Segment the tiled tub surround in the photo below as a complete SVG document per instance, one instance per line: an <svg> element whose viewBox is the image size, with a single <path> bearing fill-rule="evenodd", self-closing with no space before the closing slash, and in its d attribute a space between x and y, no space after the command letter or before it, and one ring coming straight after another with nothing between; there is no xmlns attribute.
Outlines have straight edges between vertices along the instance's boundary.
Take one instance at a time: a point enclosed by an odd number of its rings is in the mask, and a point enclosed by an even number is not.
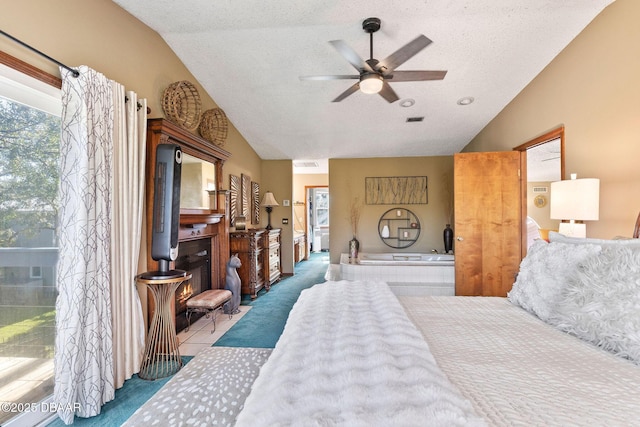
<svg viewBox="0 0 640 427"><path fill-rule="evenodd" d="M455 295L455 282L454 255L440 254L392 253L360 253L357 263L350 263L348 254L343 253L340 260L339 277L332 277L331 280L365 280L386 281L396 295L410 296L433 295Z"/></svg>
<svg viewBox="0 0 640 427"><path fill-rule="evenodd" d="M454 265L454 255L450 254L431 254L409 253L360 253L358 260L358 264L391 265L439 265L450 266Z"/></svg>

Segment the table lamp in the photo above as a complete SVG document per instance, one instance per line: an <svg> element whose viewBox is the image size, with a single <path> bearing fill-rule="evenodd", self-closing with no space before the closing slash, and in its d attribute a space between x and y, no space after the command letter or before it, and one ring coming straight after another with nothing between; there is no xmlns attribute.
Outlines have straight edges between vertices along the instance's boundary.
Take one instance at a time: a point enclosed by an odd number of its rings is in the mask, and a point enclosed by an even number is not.
<svg viewBox="0 0 640 427"><path fill-rule="evenodd" d="M570 222L561 222L558 231L564 235L574 237L586 237L586 224L582 223L576 223L576 221L591 221L599 219L599 179L592 178L580 179L576 179L576 174L572 174L570 180L564 180L551 183L550 210L550 215L551 219L566 220Z"/></svg>
<svg viewBox="0 0 640 427"><path fill-rule="evenodd" d="M264 195L262 201L261 206L265 207L268 215L268 224L266 227L267 231L272 229L271 222L271 217L270 217L273 207L279 206L279 205L274 196L272 192L267 191Z"/></svg>

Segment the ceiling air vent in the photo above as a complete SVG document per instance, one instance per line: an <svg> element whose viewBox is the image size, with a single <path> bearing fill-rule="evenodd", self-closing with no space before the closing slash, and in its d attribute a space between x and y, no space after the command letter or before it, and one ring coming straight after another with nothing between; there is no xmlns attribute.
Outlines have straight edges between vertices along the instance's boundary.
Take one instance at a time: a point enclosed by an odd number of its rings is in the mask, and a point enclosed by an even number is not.
<svg viewBox="0 0 640 427"><path fill-rule="evenodd" d="M312 161L303 161L299 162L295 162L293 163L294 167L301 168L315 168L319 166L320 165L316 162Z"/></svg>
<svg viewBox="0 0 640 427"><path fill-rule="evenodd" d="M548 191L548 187L544 187L538 186L537 187L533 187L533 193L547 193Z"/></svg>
<svg viewBox="0 0 640 427"><path fill-rule="evenodd" d="M422 122L424 119L424 117L408 117L406 120L406 122Z"/></svg>

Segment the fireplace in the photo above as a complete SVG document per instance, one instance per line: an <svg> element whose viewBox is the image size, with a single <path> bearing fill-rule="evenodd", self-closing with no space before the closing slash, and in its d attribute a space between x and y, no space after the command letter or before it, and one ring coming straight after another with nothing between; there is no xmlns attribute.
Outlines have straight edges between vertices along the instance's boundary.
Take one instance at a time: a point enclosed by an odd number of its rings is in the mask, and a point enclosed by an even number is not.
<svg viewBox="0 0 640 427"><path fill-rule="evenodd" d="M186 313L186 302L189 298L211 289L211 238L205 238L196 240L180 242L179 246L179 255L175 262L175 269L184 270L192 274L192 279L179 286L175 293L175 319L176 331L179 332L187 327ZM203 313L193 313L191 321L193 322L203 315Z"/></svg>

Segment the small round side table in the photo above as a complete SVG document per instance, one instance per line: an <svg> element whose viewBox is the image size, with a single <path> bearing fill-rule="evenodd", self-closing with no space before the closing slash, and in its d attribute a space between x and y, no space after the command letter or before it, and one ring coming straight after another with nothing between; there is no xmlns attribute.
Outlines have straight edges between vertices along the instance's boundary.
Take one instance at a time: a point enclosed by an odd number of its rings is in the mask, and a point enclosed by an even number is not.
<svg viewBox="0 0 640 427"><path fill-rule="evenodd" d="M175 291L182 283L191 279L191 273L179 277L151 278L138 277L137 281L146 285L152 293L155 303L155 310L147 336L144 356L138 376L146 380L153 380L166 377L174 374L181 369L183 363L179 352L178 344L172 312L172 306Z"/></svg>

